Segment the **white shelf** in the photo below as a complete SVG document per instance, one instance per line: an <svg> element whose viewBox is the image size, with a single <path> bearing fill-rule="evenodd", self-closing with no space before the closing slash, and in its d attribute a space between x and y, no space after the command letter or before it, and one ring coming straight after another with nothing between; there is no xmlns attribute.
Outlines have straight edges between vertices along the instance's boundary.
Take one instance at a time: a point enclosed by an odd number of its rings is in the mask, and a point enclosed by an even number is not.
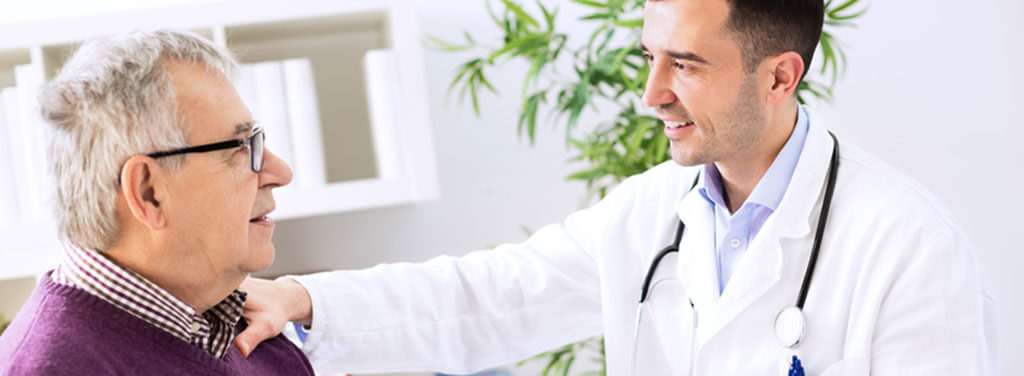
<svg viewBox="0 0 1024 376"><path fill-rule="evenodd" d="M190 29L238 53L242 63L303 57L311 61L316 81L328 183L320 187L286 190L275 193L277 208L272 218L283 220L412 203L436 199L439 192L422 54L422 38L419 33L415 2L411 0L344 0L340 1L294 0L286 2L263 0L228 0L66 19L59 19L0 26L0 77L0 87L14 86L13 67L24 64L40 64L49 80L67 60L70 49L85 39L100 35L158 28ZM56 264L62 246L57 239L56 225L51 221L19 224L0 228L0 280L37 275ZM361 63L366 50L389 49L394 54L397 91L394 95L400 105L391 116L392 124L372 124ZM382 174L379 165L386 160L388 172Z"/></svg>

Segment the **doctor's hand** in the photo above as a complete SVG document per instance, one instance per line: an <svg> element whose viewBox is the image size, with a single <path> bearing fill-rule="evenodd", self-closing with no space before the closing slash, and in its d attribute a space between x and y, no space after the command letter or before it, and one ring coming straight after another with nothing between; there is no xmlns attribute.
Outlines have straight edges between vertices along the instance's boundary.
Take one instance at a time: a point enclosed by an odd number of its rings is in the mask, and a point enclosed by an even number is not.
<svg viewBox="0 0 1024 376"><path fill-rule="evenodd" d="M236 336L234 342L243 356L248 357L251 352L263 341L277 336L289 321L295 321L307 326L311 324L312 314L311 299L303 286L290 278L282 277L273 281L255 278L248 278L241 284L240 288L247 293L242 316L248 322L248 327Z"/></svg>

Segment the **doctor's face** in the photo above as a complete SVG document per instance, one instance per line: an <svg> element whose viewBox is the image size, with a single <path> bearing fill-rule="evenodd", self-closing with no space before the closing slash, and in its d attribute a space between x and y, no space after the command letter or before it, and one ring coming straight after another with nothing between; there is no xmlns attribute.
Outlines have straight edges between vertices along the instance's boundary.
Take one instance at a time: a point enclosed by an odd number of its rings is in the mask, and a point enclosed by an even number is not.
<svg viewBox="0 0 1024 376"><path fill-rule="evenodd" d="M765 128L764 102L759 95L757 74L746 74L740 49L736 41L737 36L725 26L730 10L726 0L661 0L646 2L641 45L650 66L650 72L643 100L644 105L654 108L665 126L664 131L670 142L671 155L675 162L687 166L707 163L740 160L753 151Z"/></svg>

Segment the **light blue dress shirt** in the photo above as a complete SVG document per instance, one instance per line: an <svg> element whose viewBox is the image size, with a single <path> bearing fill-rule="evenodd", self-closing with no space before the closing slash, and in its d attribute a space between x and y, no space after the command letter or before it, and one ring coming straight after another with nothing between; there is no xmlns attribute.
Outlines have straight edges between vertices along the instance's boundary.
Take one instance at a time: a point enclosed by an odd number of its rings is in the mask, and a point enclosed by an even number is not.
<svg viewBox="0 0 1024 376"><path fill-rule="evenodd" d="M701 194L715 209L715 243L719 289L719 294L723 291L740 259L747 249L748 245L768 218L776 209L788 187L806 139L809 123L805 108L801 105L798 109L798 118L790 137L765 174L755 187L748 198L735 213L730 213L724 199L721 176L715 164L711 163L705 164L705 174L704 185L698 189Z"/></svg>

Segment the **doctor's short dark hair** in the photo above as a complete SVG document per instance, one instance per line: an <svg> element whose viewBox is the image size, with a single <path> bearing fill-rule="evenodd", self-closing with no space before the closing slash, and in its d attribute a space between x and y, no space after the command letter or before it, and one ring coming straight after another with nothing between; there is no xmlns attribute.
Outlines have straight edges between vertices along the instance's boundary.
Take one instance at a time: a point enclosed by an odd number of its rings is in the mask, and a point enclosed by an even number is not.
<svg viewBox="0 0 1024 376"><path fill-rule="evenodd" d="M798 52L804 64L804 77L809 70L813 56L821 35L824 21L824 2L820 0L725 0L731 9L725 24L727 31L732 32L743 56L746 73L752 73L761 61L770 56L790 51Z"/></svg>
<svg viewBox="0 0 1024 376"><path fill-rule="evenodd" d="M820 0L726 0L730 7L730 14L725 25L728 30L737 34L736 40L743 56L745 68L748 73L753 72L759 63L768 57L789 51L797 52L802 58L804 65L804 75L809 71L813 56L821 35L824 21L824 2Z"/></svg>

